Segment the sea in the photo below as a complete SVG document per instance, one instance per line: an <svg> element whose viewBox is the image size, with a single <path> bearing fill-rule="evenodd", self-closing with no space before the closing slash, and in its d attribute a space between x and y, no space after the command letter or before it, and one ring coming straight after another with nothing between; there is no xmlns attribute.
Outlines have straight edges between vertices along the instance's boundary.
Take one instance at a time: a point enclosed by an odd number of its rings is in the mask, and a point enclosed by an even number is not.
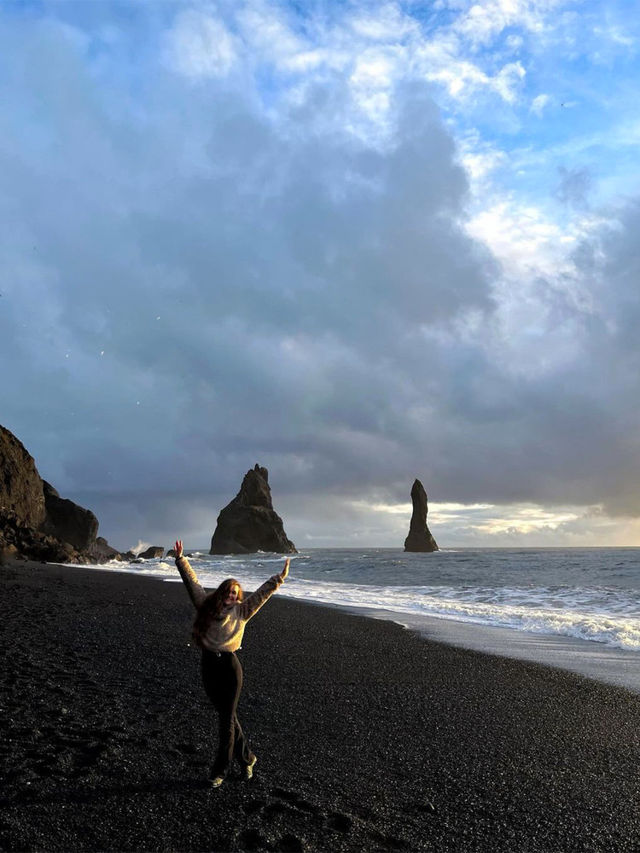
<svg viewBox="0 0 640 853"><path fill-rule="evenodd" d="M351 549L308 549L292 555L290 575L278 596L344 609L366 616L393 621L428 638L471 649L555 666L640 693L640 548L557 548L445 549L431 553L406 553L399 549L359 548ZM213 556L204 549L187 551L191 563L205 589L214 588L227 577L234 577L250 591L283 567L283 556L261 553L244 556ZM161 558L126 564L114 562L90 568L128 572L181 584L173 559Z"/></svg>

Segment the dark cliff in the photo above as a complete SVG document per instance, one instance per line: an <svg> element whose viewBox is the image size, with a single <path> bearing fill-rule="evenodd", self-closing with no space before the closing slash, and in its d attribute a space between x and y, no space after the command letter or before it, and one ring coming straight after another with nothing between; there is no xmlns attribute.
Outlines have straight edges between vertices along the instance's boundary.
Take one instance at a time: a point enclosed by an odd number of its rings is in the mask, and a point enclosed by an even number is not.
<svg viewBox="0 0 640 853"><path fill-rule="evenodd" d="M55 489L40 477L34 460L20 441L6 427L0 426L0 558L20 557L53 562L95 562L114 557L118 554L104 539L97 537L98 521L92 512L59 495Z"/></svg>

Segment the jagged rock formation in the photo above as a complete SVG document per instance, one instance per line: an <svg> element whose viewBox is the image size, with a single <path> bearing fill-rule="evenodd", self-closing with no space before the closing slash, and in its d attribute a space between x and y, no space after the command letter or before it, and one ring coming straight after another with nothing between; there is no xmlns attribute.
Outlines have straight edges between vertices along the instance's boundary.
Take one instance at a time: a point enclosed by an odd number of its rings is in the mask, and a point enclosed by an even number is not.
<svg viewBox="0 0 640 853"><path fill-rule="evenodd" d="M409 533L403 546L406 552L431 552L439 550L438 545L429 530L427 524L428 502L426 493L420 481L416 478L411 490L411 495L413 507Z"/></svg>
<svg viewBox="0 0 640 853"><path fill-rule="evenodd" d="M44 523L41 528L43 532L70 543L79 551L84 551L90 548L96 541L99 524L97 519L93 512L82 507L67 499L61 498L57 491L46 481L42 481L45 501L46 515Z"/></svg>
<svg viewBox="0 0 640 853"><path fill-rule="evenodd" d="M138 554L138 558L145 559L152 559L154 558L163 557L164 553L164 548L160 546L151 546L143 552Z"/></svg>
<svg viewBox="0 0 640 853"><path fill-rule="evenodd" d="M121 561L125 560L125 556L109 545L105 538L98 536L95 541L89 546L88 551L90 562L101 563L105 563L111 560L117 560Z"/></svg>
<svg viewBox="0 0 640 853"><path fill-rule="evenodd" d="M219 514L215 531L212 538L210 554L231 554L254 553L260 551L282 553L297 553L295 546L286 536L283 526L283 521L273 509L267 469L256 464L244 477L239 493Z"/></svg>
<svg viewBox="0 0 640 853"><path fill-rule="evenodd" d="M93 513L60 496L52 486L41 479L33 459L22 444L9 430L0 425L0 555L4 560L18 557L55 562L100 562L118 556L118 552L110 547L105 539L97 538L98 522Z"/></svg>
<svg viewBox="0 0 640 853"><path fill-rule="evenodd" d="M1 507L0 512L0 556L3 562L11 559L22 558L42 561L68 563L84 561L83 556L76 551L71 544L43 533L28 525L22 523L16 513Z"/></svg>

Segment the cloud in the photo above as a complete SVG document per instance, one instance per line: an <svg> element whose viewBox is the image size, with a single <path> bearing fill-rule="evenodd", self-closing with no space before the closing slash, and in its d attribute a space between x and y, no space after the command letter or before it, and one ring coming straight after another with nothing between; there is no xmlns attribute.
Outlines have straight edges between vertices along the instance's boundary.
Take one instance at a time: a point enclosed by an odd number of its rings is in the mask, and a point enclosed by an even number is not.
<svg viewBox="0 0 640 853"><path fill-rule="evenodd" d="M535 97L531 103L530 111L536 115L540 117L542 116L544 111L550 100L549 94L540 94Z"/></svg>
<svg viewBox="0 0 640 853"><path fill-rule="evenodd" d="M485 46L491 43L509 27L519 27L526 31L538 31L543 28L549 11L564 4L555 0L486 0L481 4L477 3L469 4L467 9L456 20L452 28L476 47Z"/></svg>
<svg viewBox="0 0 640 853"><path fill-rule="evenodd" d="M3 168L5 197L14 206L23 236L5 235L3 260L8 268L4 346L14 355L16 381L42 389L15 420L46 410L49 429L63 442L55 461L41 463L62 492L88 495L98 481L105 491L165 490L167 481L202 494L214 480L231 491L246 467L256 461L274 466L284 489L290 488L297 457L309 460L296 476L308 488L375 479L370 460L379 457L385 471L407 453L393 432L407 407L417 406L430 386L421 364L431 349L422 329L448 323L469 310L488 310L490 257L459 226L468 187L463 170L454 162L455 147L424 85L398 89L396 134L383 150L348 132L352 84L341 75L309 92L304 101L272 121L249 95L220 86L198 91L158 72L158 91L148 99L143 136L135 112L126 124L112 118L117 91L101 91L82 62L70 63L68 45L52 31L51 47L66 56L70 88L82 94L82 105L70 99L50 115L45 129L51 142L45 169L37 168L32 131L17 126L12 169ZM24 109L36 104L40 73L33 67L34 86L19 93ZM32 434L17 430L37 455L43 441L34 425ZM168 114L162 106L168 93L180 109Z"/></svg>
<svg viewBox="0 0 640 853"><path fill-rule="evenodd" d="M179 533L206 544L219 509L235 495L243 473L257 461L269 468L277 506L294 541L391 544L404 538L408 518L367 507L404 505L416 475L437 500L467 504L597 507L619 516L639 514L637 423L637 203L584 210L590 172L567 166L558 193L569 221L551 215L552 185L535 201L491 184L523 164L524 155L472 131L457 143L457 127L440 113L434 79L445 83L452 95L476 88L511 109L529 110L527 62L513 57L514 40L493 63L479 49L515 24L535 33L548 4L500 4L500 27L484 17L471 54L464 25L427 33L395 3L373 16L363 7L323 26L312 13L295 27L284 7L256 3L235 7L164 8L155 12L153 33L124 75L122 62L140 42L135 25L105 40L104 25L0 18L7 104L0 121L0 251L5 279L0 300L0 356L7 365L5 426L13 430L36 458L42 474L64 494L96 510L104 533L122 547L140 538L163 544ZM524 520L505 511L514 538L524 534ZM570 530L542 515L536 529ZM465 537L453 518L446 535Z"/></svg>
<svg viewBox="0 0 640 853"><path fill-rule="evenodd" d="M191 9L179 14L173 28L167 35L167 53L169 61L179 72L190 78L197 79L209 77L223 77L227 75L237 60L237 48L234 43L234 38L222 20L199 10Z"/></svg>
<svg viewBox="0 0 640 853"><path fill-rule="evenodd" d="M584 208L587 203L587 196L591 186L592 180L590 170L585 167L578 167L571 169L561 166L559 168L560 178L558 186L555 192L556 197L564 204L579 208Z"/></svg>
<svg viewBox="0 0 640 853"><path fill-rule="evenodd" d="M518 87L526 73L520 61L519 62L509 63L502 67L492 82L492 84L496 90L506 102L512 103L516 100Z"/></svg>

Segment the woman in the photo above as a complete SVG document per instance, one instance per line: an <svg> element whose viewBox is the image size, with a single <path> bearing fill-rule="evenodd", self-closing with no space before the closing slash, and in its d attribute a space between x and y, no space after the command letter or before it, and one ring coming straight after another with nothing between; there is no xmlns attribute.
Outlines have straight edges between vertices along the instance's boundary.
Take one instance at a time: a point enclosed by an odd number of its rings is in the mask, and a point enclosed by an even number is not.
<svg viewBox="0 0 640 853"><path fill-rule="evenodd" d="M193 640L202 650L202 674L205 691L218 712L219 722L219 740L217 753L210 776L213 788L222 785L232 759L236 757L244 768L245 778L251 779L256 761L238 720L236 712L243 681L242 668L235 652L240 648L246 623L282 584L289 573L290 560L286 559L282 572L273 576L257 590L245 598L240 584L233 578L225 580L214 593L207 594L200 584L194 571L183 553L183 543L179 539L175 545L176 565L191 599L197 610L193 628Z"/></svg>

